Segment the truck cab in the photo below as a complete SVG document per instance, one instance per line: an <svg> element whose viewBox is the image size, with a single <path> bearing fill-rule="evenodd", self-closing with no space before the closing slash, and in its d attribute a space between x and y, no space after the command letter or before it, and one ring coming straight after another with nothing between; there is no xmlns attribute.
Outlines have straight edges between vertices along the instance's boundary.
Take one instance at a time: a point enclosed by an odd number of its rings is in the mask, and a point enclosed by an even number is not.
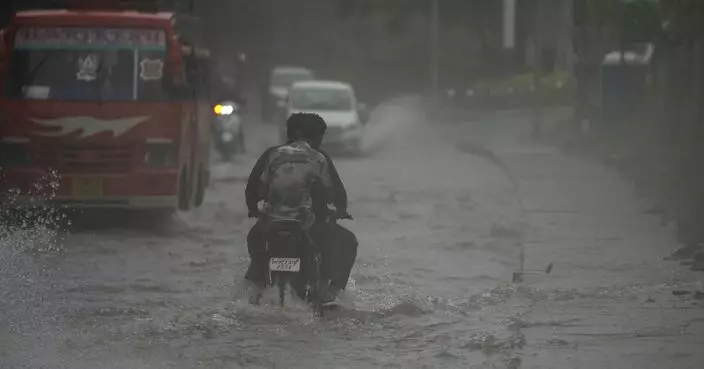
<svg viewBox="0 0 704 369"><path fill-rule="evenodd" d="M112 8L100 2L99 8L25 11L16 14L3 32L3 42L0 54L0 152L1 190L12 189L17 195L10 205L39 204L56 204L72 207L110 207L171 210L187 210L202 203L209 174L210 108L200 60L207 58L208 51L192 43L175 29L175 15L171 13ZM37 184L50 173L55 185L37 192ZM5 205L10 200L0 199Z"/></svg>

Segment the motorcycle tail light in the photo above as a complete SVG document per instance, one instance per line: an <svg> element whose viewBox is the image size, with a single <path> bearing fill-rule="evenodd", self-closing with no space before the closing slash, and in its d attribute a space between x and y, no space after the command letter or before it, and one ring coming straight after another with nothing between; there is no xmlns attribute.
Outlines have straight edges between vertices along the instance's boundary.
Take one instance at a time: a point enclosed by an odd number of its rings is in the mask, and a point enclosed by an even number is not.
<svg viewBox="0 0 704 369"><path fill-rule="evenodd" d="M149 143L147 147L144 158L144 162L147 166L162 168L175 168L177 165L178 153L177 146L171 143Z"/></svg>

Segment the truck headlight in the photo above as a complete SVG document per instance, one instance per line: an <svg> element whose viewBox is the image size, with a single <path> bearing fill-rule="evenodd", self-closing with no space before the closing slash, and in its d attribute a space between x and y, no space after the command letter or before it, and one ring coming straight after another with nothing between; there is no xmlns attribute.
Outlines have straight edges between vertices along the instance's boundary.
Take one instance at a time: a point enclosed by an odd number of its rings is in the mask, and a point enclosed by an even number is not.
<svg viewBox="0 0 704 369"><path fill-rule="evenodd" d="M147 166L162 168L174 168L177 166L178 152L176 145L169 143L149 143L147 146L144 158L144 162Z"/></svg>
<svg viewBox="0 0 704 369"><path fill-rule="evenodd" d="M28 166L30 163L30 157L29 152L26 147L26 145L20 144L11 143L11 144L4 143L0 145L0 167L8 168L20 166Z"/></svg>

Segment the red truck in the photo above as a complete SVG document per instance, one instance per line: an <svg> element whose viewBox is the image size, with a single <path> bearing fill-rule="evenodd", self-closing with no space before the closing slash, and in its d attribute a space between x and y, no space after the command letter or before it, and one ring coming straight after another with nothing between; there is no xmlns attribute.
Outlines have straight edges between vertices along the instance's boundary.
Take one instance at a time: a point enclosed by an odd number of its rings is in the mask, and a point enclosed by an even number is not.
<svg viewBox="0 0 704 369"><path fill-rule="evenodd" d="M180 18L172 13L123 9L116 0L115 5L92 8L18 12L3 31L0 41L0 202L3 206L54 205L73 207L121 208L167 211L186 210L202 205L210 176L211 103L208 96L209 51L198 44L198 37L179 31ZM57 176L55 186L37 186L38 182L52 173ZM184 30L195 29L190 21Z"/></svg>

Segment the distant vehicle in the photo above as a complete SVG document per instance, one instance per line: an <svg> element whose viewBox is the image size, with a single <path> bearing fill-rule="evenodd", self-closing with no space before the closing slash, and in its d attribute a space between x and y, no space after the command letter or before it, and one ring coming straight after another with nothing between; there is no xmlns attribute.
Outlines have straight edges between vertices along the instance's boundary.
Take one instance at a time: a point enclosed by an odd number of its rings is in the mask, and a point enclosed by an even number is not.
<svg viewBox="0 0 704 369"><path fill-rule="evenodd" d="M214 146L223 160L230 161L235 154L245 152L244 117L243 110L247 104L247 99L240 92L233 77L221 74L220 78L215 79L211 86L213 101L219 101L213 108L214 120L213 133Z"/></svg>
<svg viewBox="0 0 704 369"><path fill-rule="evenodd" d="M361 153L362 135L367 116L365 105L358 103L353 87L347 83L336 81L313 80L296 82L291 86L286 106L286 117L296 113L305 112L319 114L326 122L328 127L323 142L323 148L332 151L341 151L354 154ZM280 133L282 138L285 142L285 124L282 123Z"/></svg>
<svg viewBox="0 0 704 369"><path fill-rule="evenodd" d="M245 152L245 137L242 117L240 113L241 106L234 101L225 101L213 107L216 120L214 130L214 137L215 147L224 161L230 161L235 154Z"/></svg>
<svg viewBox="0 0 704 369"><path fill-rule="evenodd" d="M178 32L182 21L193 22L195 18L183 19L173 13L126 11L117 0L111 9L103 2L99 8L19 12L11 20L0 41L0 78L5 88L0 98L0 189L4 195L9 188L20 192L17 199L0 198L1 205L56 205L72 207L105 207L149 210L170 213L177 209L186 210L202 204L209 181L212 114L207 88L209 51L201 47L193 34ZM60 176L54 194L34 198L35 185L51 170Z"/></svg>
<svg viewBox="0 0 704 369"><path fill-rule="evenodd" d="M295 82L300 81L312 80L315 78L313 72L307 68L291 66L281 66L273 69L270 74L267 83L263 92L262 107L262 119L267 122L271 121L275 117L276 113L281 113L284 108L290 86Z"/></svg>

